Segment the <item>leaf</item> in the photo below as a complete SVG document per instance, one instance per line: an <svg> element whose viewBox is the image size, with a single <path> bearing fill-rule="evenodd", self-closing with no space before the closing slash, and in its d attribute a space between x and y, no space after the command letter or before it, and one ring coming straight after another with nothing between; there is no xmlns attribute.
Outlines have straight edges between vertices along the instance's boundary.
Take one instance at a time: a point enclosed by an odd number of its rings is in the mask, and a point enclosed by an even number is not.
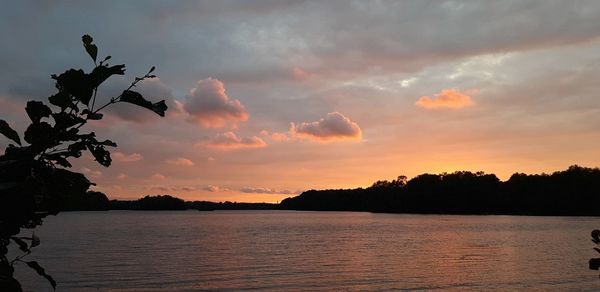
<svg viewBox="0 0 600 292"><path fill-rule="evenodd" d="M24 252L29 253L30 253L30 251L27 243L23 240L19 238L15 237L11 237L11 239L20 247L18 248Z"/></svg>
<svg viewBox="0 0 600 292"><path fill-rule="evenodd" d="M100 144L104 146L117 147L117 144L114 142L110 140L106 140L99 143Z"/></svg>
<svg viewBox="0 0 600 292"><path fill-rule="evenodd" d="M37 123L44 117L49 117L52 112L50 108L41 102L39 101L28 101L26 107L26 111L32 122Z"/></svg>
<svg viewBox="0 0 600 292"><path fill-rule="evenodd" d="M82 112L82 114L87 114L87 119L92 120L101 120L103 118L103 114L99 113L95 113L90 111L91 110L85 109Z"/></svg>
<svg viewBox="0 0 600 292"><path fill-rule="evenodd" d="M87 117L87 119L94 120L101 120L103 118L103 114L99 113L89 113Z"/></svg>
<svg viewBox="0 0 600 292"><path fill-rule="evenodd" d="M0 120L0 133L15 142L19 145L21 145L20 137L19 136L17 132L10 127L6 121L2 120Z"/></svg>
<svg viewBox="0 0 600 292"><path fill-rule="evenodd" d="M88 143L87 142L87 147L94 157L96 161L102 165L102 166L109 167L111 164L112 160L110 156L110 152L105 149L104 146L98 144Z"/></svg>
<svg viewBox="0 0 600 292"><path fill-rule="evenodd" d="M82 69L78 70L70 69L58 76L52 74L52 78L56 80L57 88L62 91L62 89L66 91L87 106L92 96L94 87L90 81L89 75L84 73Z"/></svg>
<svg viewBox="0 0 600 292"><path fill-rule="evenodd" d="M109 67L106 65L101 65L93 69L89 76L90 76L90 82L93 87L97 87L101 84L112 75L124 75L125 69L125 65L121 64L122 65L117 65Z"/></svg>
<svg viewBox="0 0 600 292"><path fill-rule="evenodd" d="M49 97L48 99L51 104L59 107L63 110L67 108L75 108L75 106L72 102L71 99L68 94L63 91L59 91L58 93Z"/></svg>
<svg viewBox="0 0 600 292"><path fill-rule="evenodd" d="M72 167L72 164L64 157L60 154L50 154L52 155L47 155L47 159L53 161L57 164L64 167L68 168Z"/></svg>
<svg viewBox="0 0 600 292"><path fill-rule="evenodd" d="M94 43L93 45L93 38L87 34L82 36L83 45L87 52L93 60L95 63L96 61L97 55L97 51L98 51L97 47Z"/></svg>
<svg viewBox="0 0 600 292"><path fill-rule="evenodd" d="M66 129L71 127L85 122L86 121L82 118L76 115L65 112L61 112L59 113L53 113L52 116L55 121L55 128L60 129Z"/></svg>
<svg viewBox="0 0 600 292"><path fill-rule="evenodd" d="M162 117L164 117L166 109L168 108L164 100L163 100L154 104L144 98L140 93L131 90L127 90L123 92L123 93L120 99L122 101L134 104L151 110L156 113Z"/></svg>
<svg viewBox="0 0 600 292"><path fill-rule="evenodd" d="M69 156L77 157L75 158L81 157L82 151L86 149L86 144L84 141L80 141L72 144L68 146L69 154Z"/></svg>
<svg viewBox="0 0 600 292"><path fill-rule="evenodd" d="M41 276L42 276L48 280L54 289L56 289L56 283L54 279L49 275L45 272L44 268L39 265L36 261L28 261L30 262L26 262L26 263L29 267L33 269Z"/></svg>
<svg viewBox="0 0 600 292"><path fill-rule="evenodd" d="M24 134L24 140L30 144L49 144L51 139L52 131L52 126L45 122L38 123L34 123L30 125L27 129Z"/></svg>
<svg viewBox="0 0 600 292"><path fill-rule="evenodd" d="M600 267L600 258L593 258L589 260L589 269L594 270L598 270Z"/></svg>
<svg viewBox="0 0 600 292"><path fill-rule="evenodd" d="M34 231L32 234L32 238L31 247L35 247L41 244L39 243L41 242L39 237L35 235Z"/></svg>
<svg viewBox="0 0 600 292"><path fill-rule="evenodd" d="M594 240L599 241L600 241L600 230L599 230L596 229L591 232L591 236Z"/></svg>

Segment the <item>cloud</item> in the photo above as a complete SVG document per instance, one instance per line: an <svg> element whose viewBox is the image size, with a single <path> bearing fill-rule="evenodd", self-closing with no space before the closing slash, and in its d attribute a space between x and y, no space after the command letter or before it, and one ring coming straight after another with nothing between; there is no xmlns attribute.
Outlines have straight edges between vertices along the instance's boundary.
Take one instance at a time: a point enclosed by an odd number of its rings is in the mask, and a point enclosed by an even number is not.
<svg viewBox="0 0 600 292"><path fill-rule="evenodd" d="M206 128L217 128L224 127L228 122L234 125L238 122L246 121L249 116L245 108L239 100L232 100L226 95L224 85L220 80L209 78L197 82L196 87L192 89L186 97L185 103L183 105L184 110L190 115L190 119L196 122Z"/></svg>
<svg viewBox="0 0 600 292"><path fill-rule="evenodd" d="M473 102L470 96L462 93L455 89L443 89L440 93L436 94L434 98L430 98L429 96L423 96L419 98L415 104L420 107L428 109L437 109L444 108L457 109L472 106Z"/></svg>
<svg viewBox="0 0 600 292"><path fill-rule="evenodd" d="M189 192L197 190L197 188L193 186L152 186L147 189L151 190L165 192Z"/></svg>
<svg viewBox="0 0 600 292"><path fill-rule="evenodd" d="M194 166L194 162L189 159L181 157L178 158L165 160L165 162L172 165L183 166Z"/></svg>
<svg viewBox="0 0 600 292"><path fill-rule="evenodd" d="M209 185L202 188L202 189L209 192L218 192L222 189L218 186L213 185Z"/></svg>
<svg viewBox="0 0 600 292"><path fill-rule="evenodd" d="M166 177L162 174L158 173L156 173L154 174L150 177L152 180L164 180Z"/></svg>
<svg viewBox="0 0 600 292"><path fill-rule="evenodd" d="M98 178L102 177L102 172L97 170L93 170L89 168L85 167L80 169L82 173L83 173L91 178Z"/></svg>
<svg viewBox="0 0 600 292"><path fill-rule="evenodd" d="M232 150L246 148L260 148L268 146L261 138L256 136L248 137L239 137L233 132L229 131L218 135L208 140L201 142L196 145L201 146L205 146L211 148L222 150Z"/></svg>
<svg viewBox="0 0 600 292"><path fill-rule="evenodd" d="M116 177L116 179L121 180L127 179L128 177L128 175L124 173L119 173Z"/></svg>
<svg viewBox="0 0 600 292"><path fill-rule="evenodd" d="M252 187L244 187L239 190L239 191L244 193L263 194L285 194L287 195L300 193L298 191L294 192L287 190L277 190L268 188Z"/></svg>
<svg viewBox="0 0 600 292"><path fill-rule="evenodd" d="M360 140L362 136L362 132L358 124L338 112L330 112L325 118L321 118L319 121L309 122L303 122L297 125L295 123L291 123L290 132L293 137L313 139L313 140L326 142L336 140Z"/></svg>
<svg viewBox="0 0 600 292"><path fill-rule="evenodd" d="M134 153L127 155L121 152L116 152L111 155L111 157L115 160L121 162L134 162L138 161L143 160L143 156L142 155L138 153Z"/></svg>
<svg viewBox="0 0 600 292"><path fill-rule="evenodd" d="M288 134L284 133L275 132L271 133L270 132L266 130L262 130L260 133L261 136L268 137L272 140L274 141L281 142L285 142L291 140L290 136Z"/></svg>

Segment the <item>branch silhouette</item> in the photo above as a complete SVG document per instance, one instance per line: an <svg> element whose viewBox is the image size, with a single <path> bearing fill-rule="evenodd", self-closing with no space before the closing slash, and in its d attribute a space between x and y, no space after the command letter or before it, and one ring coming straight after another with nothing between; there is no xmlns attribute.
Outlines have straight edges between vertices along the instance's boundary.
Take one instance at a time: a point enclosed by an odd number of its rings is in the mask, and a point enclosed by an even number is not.
<svg viewBox="0 0 600 292"><path fill-rule="evenodd" d="M24 144L18 133L5 121L0 118L0 133L17 144L9 144L0 158L0 291L22 291L21 284L14 277L14 266L22 262L48 280L54 290L57 283L38 262L24 260L41 241L33 232L30 238L17 236L22 229L32 229L41 224L46 216L58 214L62 210L68 210L73 203L88 200L99 202L90 208L103 204L108 208L108 200L103 193L87 191L92 184L83 174L67 170L72 166L68 159L80 157L85 150L89 151L98 163L105 167L109 167L112 161L108 147L117 147L116 143L110 140L99 140L94 132L83 133L79 130L90 121L102 120L103 115L100 111L117 103L128 103L148 109L164 118L167 107L164 100L154 103L147 100L139 93L132 90L138 83L157 76L151 74L156 68L152 67L145 75L138 77L118 96L109 98L107 103L95 109L99 87L112 76L125 74L125 64L109 66L110 55L97 62L98 49L90 35L83 35L82 40L84 48L93 61L94 67L88 74L81 69L70 69L59 75L51 75L58 92L48 98L51 107L40 101L28 101L25 110L31 121L23 135ZM7 257L8 247L12 241L23 253L10 261Z"/></svg>

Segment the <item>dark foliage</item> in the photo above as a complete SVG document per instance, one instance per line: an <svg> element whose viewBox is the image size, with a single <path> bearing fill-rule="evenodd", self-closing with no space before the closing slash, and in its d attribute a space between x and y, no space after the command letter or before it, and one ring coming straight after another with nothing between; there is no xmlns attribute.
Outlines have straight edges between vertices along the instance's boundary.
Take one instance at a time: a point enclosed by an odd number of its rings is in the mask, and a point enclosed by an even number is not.
<svg viewBox="0 0 600 292"><path fill-rule="evenodd" d="M160 195L158 196L146 196L143 198L136 200L114 200L110 201L110 210L184 210L191 209L203 211L224 210L270 210L279 209L279 204L261 203L255 203L221 202L195 201L184 201L181 199L168 195Z"/></svg>
<svg viewBox="0 0 600 292"><path fill-rule="evenodd" d="M74 196L66 198L62 198L60 206L60 211L105 211L110 209L110 201L104 193L95 191L89 191L79 196Z"/></svg>
<svg viewBox="0 0 600 292"><path fill-rule="evenodd" d="M596 252L600 253L600 230L594 230L591 232L592 242L598 246L593 248ZM600 258L593 258L589 260L589 269L594 270L599 270L600 268Z"/></svg>
<svg viewBox="0 0 600 292"><path fill-rule="evenodd" d="M140 199L133 201L126 201L112 200L110 203L110 208L114 210L186 210L187 208L185 201L179 198L174 197L169 195L158 195L156 196L146 196Z"/></svg>
<svg viewBox="0 0 600 292"><path fill-rule="evenodd" d="M189 209L193 209L201 211L226 210L275 210L279 209L279 205L270 203L253 203L231 202L227 201L223 202L195 201L191 202L185 202Z"/></svg>
<svg viewBox="0 0 600 292"><path fill-rule="evenodd" d="M65 210L108 210L109 202L103 193L87 191L92 184L83 174L67 170L71 165L69 159L81 157L83 151L89 151L98 163L106 167L110 166L111 160L109 148L118 146L115 142L108 140L99 140L94 132L85 133L80 130L88 121L103 119L100 111L108 106L122 102L130 103L149 109L163 117L167 108L164 101L152 103L133 90L137 83L148 78L154 78L154 66L143 77L137 77L121 95L109 98L102 106L95 108L98 87L112 75L124 75L125 65L108 65L109 56L98 62L97 57L98 49L90 36L84 35L82 39L84 47L94 62L94 68L88 73L81 69L70 69L59 75L52 75L57 92L48 98L51 107L40 101L28 101L25 110L32 123L24 131L23 140L27 144L23 145L19 135L6 121L0 119L0 133L18 145L9 144L0 158L0 291L22 291L19 282L13 277L15 264L23 263L43 277L55 288L57 283L37 262L23 260L40 241L33 233L31 237L17 237L22 228L31 229L41 224L44 217ZM11 261L7 257L8 246L12 241L24 253Z"/></svg>
<svg viewBox="0 0 600 292"><path fill-rule="evenodd" d="M572 166L564 171L558 171L550 175L544 174L539 175L513 174L508 181L502 182L493 174L477 173L462 171L449 174L422 174L408 181L402 176L392 181L379 181L367 188L337 190L307 191L296 197L287 198L281 202L281 208L297 210L364 211L376 212L442 214L495 214L518 215L600 215L600 169Z"/></svg>

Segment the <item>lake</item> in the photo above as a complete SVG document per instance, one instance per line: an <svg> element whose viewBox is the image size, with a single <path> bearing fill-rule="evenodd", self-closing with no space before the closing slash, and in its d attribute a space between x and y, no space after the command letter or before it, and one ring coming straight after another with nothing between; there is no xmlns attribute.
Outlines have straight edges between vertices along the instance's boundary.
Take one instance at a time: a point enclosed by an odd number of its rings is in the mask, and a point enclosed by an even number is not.
<svg viewBox="0 0 600 292"><path fill-rule="evenodd" d="M239 211L201 212L197 211L110 211L106 212L67 212L48 217L36 231L42 243L29 258L39 261L58 282L57 291L156 291L247 290L302 291L409 290L522 290L591 291L600 289L599 272L588 270L587 261L596 255L589 235L592 229L600 227L600 218L588 217L470 216L383 214L355 212ZM27 291L49 291L50 285L23 265L17 267L17 275Z"/></svg>

